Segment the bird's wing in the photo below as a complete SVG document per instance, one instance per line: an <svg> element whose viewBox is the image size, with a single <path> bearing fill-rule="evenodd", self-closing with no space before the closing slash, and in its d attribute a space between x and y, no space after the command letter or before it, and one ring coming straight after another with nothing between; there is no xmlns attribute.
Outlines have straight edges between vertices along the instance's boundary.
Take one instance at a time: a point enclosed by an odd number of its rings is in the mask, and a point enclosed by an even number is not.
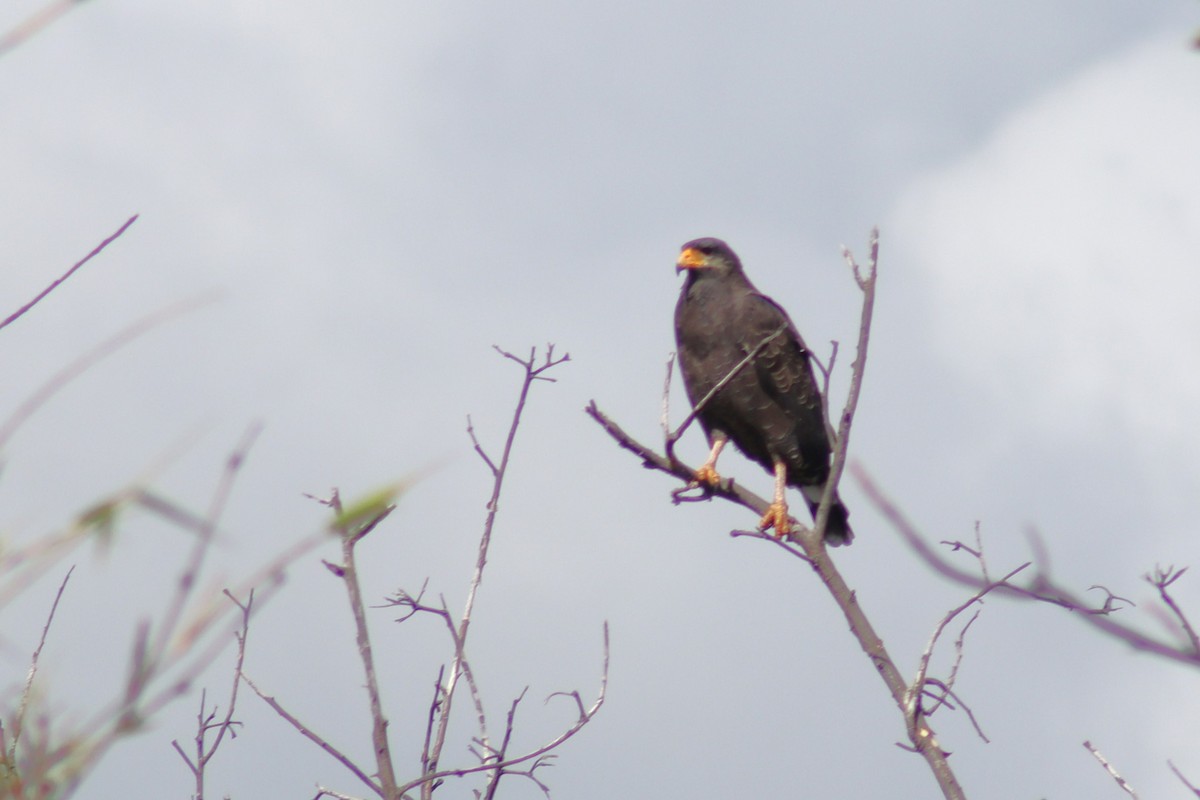
<svg viewBox="0 0 1200 800"><path fill-rule="evenodd" d="M784 309L767 296L756 293L746 314L748 340L742 344L748 350L783 327L783 333L765 345L753 364L762 389L783 409L792 424L803 462L811 466L827 463L830 448L820 394L810 360L810 353L799 333Z"/></svg>

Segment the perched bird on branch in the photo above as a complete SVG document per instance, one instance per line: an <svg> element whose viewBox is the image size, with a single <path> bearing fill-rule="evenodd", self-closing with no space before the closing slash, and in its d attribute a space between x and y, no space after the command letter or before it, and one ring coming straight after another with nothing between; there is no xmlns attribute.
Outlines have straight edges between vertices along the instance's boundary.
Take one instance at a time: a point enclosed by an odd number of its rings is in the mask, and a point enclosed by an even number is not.
<svg viewBox="0 0 1200 800"><path fill-rule="evenodd" d="M723 240L703 237L684 244L676 270L688 272L675 312L678 359L685 388L712 448L707 460L696 472L696 484L716 486L721 480L715 466L721 450L729 441L775 476L774 500L758 526L781 537L791 532L785 490L788 485L799 488L815 518L830 468L831 439L807 347L783 308L757 290L744 273L739 258ZM846 509L836 495L832 499L824 540L831 545L849 544L853 537Z"/></svg>

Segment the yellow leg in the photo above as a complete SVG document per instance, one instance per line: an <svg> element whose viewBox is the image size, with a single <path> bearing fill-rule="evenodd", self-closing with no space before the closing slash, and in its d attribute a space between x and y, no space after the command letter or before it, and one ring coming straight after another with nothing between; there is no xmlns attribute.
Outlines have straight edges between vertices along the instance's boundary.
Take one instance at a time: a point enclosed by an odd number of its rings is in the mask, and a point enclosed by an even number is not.
<svg viewBox="0 0 1200 800"><path fill-rule="evenodd" d="M697 484L706 484L710 486L717 486L722 480L715 467L720 453L727 443L727 439L722 436L714 439L711 451L707 460L695 473L695 480Z"/></svg>
<svg viewBox="0 0 1200 800"><path fill-rule="evenodd" d="M782 461L775 461L775 485L774 500L761 519L759 525L759 530L764 531L774 529L776 537L781 539L789 535L792 529L785 495L786 489L787 467Z"/></svg>

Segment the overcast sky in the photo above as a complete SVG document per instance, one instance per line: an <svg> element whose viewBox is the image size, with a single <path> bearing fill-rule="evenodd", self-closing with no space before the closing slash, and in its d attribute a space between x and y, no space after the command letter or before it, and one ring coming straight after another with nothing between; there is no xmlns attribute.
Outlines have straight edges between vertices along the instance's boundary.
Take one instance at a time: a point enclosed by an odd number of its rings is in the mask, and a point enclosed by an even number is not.
<svg viewBox="0 0 1200 800"><path fill-rule="evenodd" d="M470 651L494 719L530 685L518 743L532 746L571 721L569 702L540 703L554 690L596 691L604 620L613 630L609 702L545 776L558 798L761 797L930 797L937 790L923 762L893 745L905 732L884 688L811 571L762 542L727 537L754 518L727 504L670 505L671 480L643 469L581 413L592 397L636 436L656 441L681 242L708 234L728 240L759 287L784 305L817 351L843 341L835 404L844 390L860 297L838 254L843 242L863 255L871 226L883 231L875 334L852 453L932 539L967 539L980 521L994 570L1030 559L1029 529L1042 533L1058 578L1081 591L1100 583L1140 604L1123 615L1158 631L1143 574L1157 565L1197 563L1199 374L1200 53L1189 46L1200 24L1195 2L827 3L317 3L101 1L84 4L0 61L0 313L20 306L134 214L142 215L121 240L0 337L0 420L59 368L129 322L169 304L215 291L219 299L148 334L64 388L7 442L0 479L0 535L20 543L56 529L117 488L144 482L202 511L228 454L255 421L265 426L237 483L205 586L215 589L246 574L326 519L303 492L357 494L410 474L421 475L393 517L363 545L372 598L423 583L462 608L491 480L465 433L467 413L493 455L501 446L521 373L491 350L554 343L573 358L535 391L517 444ZM957 687L992 741L983 744L962 715L934 719L971 798L1121 797L1120 791L1080 744L1090 738L1146 798L1184 797L1167 758L1200 783L1198 676L1097 637L1063 610L991 600L970 633ZM185 534L135 513L107 552L80 551L40 675L53 711L69 722L118 693L137 621L159 609L189 543ZM366 702L341 586L318 564L335 548L299 563L252 627L246 672L339 746L367 760ZM937 620L967 596L918 564L849 479L842 491L859 538L834 556L901 667L910 674ZM239 710L246 727L210 767L210 796L311 798L316 782L357 793L356 780L247 694ZM432 619L393 626L385 609L372 618L401 774L415 774L428 695L445 648ZM196 702L185 699L111 754L78 796L188 797L192 783L169 741L191 737ZM0 676L12 698L61 572L4 610ZM730 455L724 469L761 494L771 481L758 467ZM15 0L0 10L0 30L10 29L42 4ZM467 716L443 761L469 764ZM1176 584L1180 601L1200 614L1200 592L1191 573ZM231 668L228 653L204 681L223 695ZM540 798L537 787L513 779L504 796ZM473 784L458 781L438 793L468 798ZM682 452L699 460L705 447L695 433Z"/></svg>

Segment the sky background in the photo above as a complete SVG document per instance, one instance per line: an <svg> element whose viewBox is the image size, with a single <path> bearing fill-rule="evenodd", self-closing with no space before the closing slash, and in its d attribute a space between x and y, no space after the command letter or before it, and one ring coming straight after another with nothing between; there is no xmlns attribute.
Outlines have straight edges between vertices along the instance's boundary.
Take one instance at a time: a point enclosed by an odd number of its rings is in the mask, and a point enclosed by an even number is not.
<svg viewBox="0 0 1200 800"><path fill-rule="evenodd" d="M494 724L527 684L517 747L549 739L573 718L570 703L540 699L562 689L593 697L600 673L602 623L612 627L609 701L544 776L558 798L759 797L931 797L937 790L923 762L894 746L905 734L885 689L811 571L763 542L728 537L755 520L729 504L670 505L668 478L644 470L582 413L591 398L642 441L657 442L664 366L672 347L678 245L701 235L727 239L759 287L784 305L818 353L842 341L834 405L843 399L861 299L839 256L842 243L863 255L872 225L883 235L874 339L851 451L930 539L969 539L978 520L994 571L1030 559L1029 530L1043 535L1058 580L1081 591L1100 583L1140 604L1121 616L1159 631L1144 572L1198 562L1200 293L1200 53L1189 46L1200 24L1195 2L819 3L606 2L351 3L104 0L84 5L0 60L0 312L17 309L135 213L142 215L124 237L0 337L0 421L62 366L132 321L178 301L217 291L220 299L154 330L69 384L20 428L1 454L0 533L11 544L46 535L121 487L145 483L197 510L205 509L227 456L254 422L264 425L230 499L203 591L234 583L324 522L322 509L302 495L338 487L349 497L418 474L396 513L362 545L370 596L422 586L462 608L491 482L465 431L467 413L488 451L498 456L522 374L491 345L523 353L552 341L572 358L533 393L515 452L469 647ZM1145 798L1187 797L1166 759L1200 783L1198 675L1096 636L1065 611L991 599L971 631L957 686L992 742L982 743L961 713L934 721L971 798L1123 797L1081 743L1090 738ZM67 724L119 695L137 621L160 611L190 540L147 514L129 515L110 551L81 550L38 676L51 710ZM252 627L245 671L311 726L365 762L370 750L365 698L342 588L318 562L333 546L298 563ZM842 489L858 538L834 556L900 666L909 676L937 621L968 595L919 564L849 478ZM356 793L358 782L247 693L237 713L246 726L209 767L210 796L311 798L317 783ZM371 616L400 774L415 775L430 688L448 648L432 618L394 626L392 610ZM169 743L193 736L196 699L187 698L112 752L77 796L189 797L192 779ZM0 661L6 702L22 679L61 569L3 610ZM734 455L722 470L763 494L770 477ZM41 6L20 0L0 9L0 30L9 30ZM471 764L465 715L443 763ZM233 658L228 651L203 680L223 698ZM1175 585L1180 602L1200 615L1200 592L1191 573ZM541 797L535 785L512 778L504 797ZM474 784L459 780L438 795L469 798ZM681 448L694 461L705 451L697 432ZM686 412L676 383L674 419Z"/></svg>

